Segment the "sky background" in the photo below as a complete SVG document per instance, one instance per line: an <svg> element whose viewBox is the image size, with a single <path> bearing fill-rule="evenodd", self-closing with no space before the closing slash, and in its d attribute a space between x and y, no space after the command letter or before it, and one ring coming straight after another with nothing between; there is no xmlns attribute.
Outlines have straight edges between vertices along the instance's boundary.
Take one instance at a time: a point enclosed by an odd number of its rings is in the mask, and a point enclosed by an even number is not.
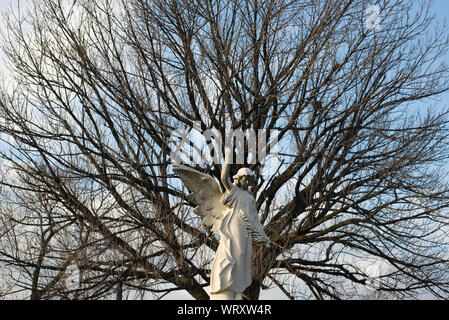
<svg viewBox="0 0 449 320"><path fill-rule="evenodd" d="M449 24L449 0L434 0L431 12L435 15L438 22L443 22L445 19ZM267 290L262 290L260 297L261 300L270 299L288 299L278 288ZM18 3L21 10L25 9L27 5L32 0L0 0L0 11L3 11L13 4L16 9ZM449 92L444 94L434 101L433 106L437 108L449 105ZM193 299L191 296L184 292L174 292L164 297L164 299ZM0 74L3 74L4 68L3 56L0 52ZM0 29L4 29L2 15L0 17ZM449 51L445 58L448 64L449 62ZM429 0L421 0L425 2ZM415 106L420 108L420 105Z"/></svg>
<svg viewBox="0 0 449 320"><path fill-rule="evenodd" d="M434 0L432 8L432 13L435 14L436 20L441 22L446 21L449 25L449 0ZM439 97L438 106L445 106L449 105L449 92L447 92ZM447 52L445 58L446 63L449 63L449 52ZM426 1L428 0L424 0L422 1Z"/></svg>

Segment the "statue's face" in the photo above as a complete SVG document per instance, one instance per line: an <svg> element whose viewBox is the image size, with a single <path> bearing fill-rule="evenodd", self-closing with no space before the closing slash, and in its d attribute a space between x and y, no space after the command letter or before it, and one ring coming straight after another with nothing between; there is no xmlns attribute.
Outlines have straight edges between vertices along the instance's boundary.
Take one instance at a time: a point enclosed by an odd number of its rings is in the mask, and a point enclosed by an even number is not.
<svg viewBox="0 0 449 320"><path fill-rule="evenodd" d="M245 190L246 190L251 186L253 182L253 178L251 176L245 175L241 177L240 176L239 183L240 187Z"/></svg>

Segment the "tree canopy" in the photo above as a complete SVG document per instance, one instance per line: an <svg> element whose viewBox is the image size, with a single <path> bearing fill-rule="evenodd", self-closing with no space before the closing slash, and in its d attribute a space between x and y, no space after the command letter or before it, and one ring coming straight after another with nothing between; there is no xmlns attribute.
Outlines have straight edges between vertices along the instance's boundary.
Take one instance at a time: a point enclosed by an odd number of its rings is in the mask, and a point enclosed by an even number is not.
<svg viewBox="0 0 449 320"><path fill-rule="evenodd" d="M447 108L433 108L432 99L449 90L449 69L442 59L448 48L447 28L435 26L427 2L379 0L374 4L379 13L377 26L368 25L372 15L369 2L362 0L175 1L165 0L81 1L35 0L27 13L10 11L5 17L7 27L1 32L1 47L6 57L10 80L0 88L0 118L1 148L0 267L9 270L3 296L18 294L34 299L87 299L137 297L152 294L156 299L176 290L185 290L196 299L207 299L211 263L219 240L192 211L192 203L184 196L188 193L172 170L173 131L193 129L196 122L202 132L214 127L224 138L230 129L277 131L277 165L269 176L262 175L261 162L251 163L249 151L244 153L244 163L232 166L235 172L245 164L257 173L256 204L272 247L255 247L253 259L254 272L252 285L243 293L246 299L258 299L261 291L277 286L290 299L341 299L358 297L373 279L377 292L404 299L427 293L438 298L448 298L447 229L449 197L445 163L448 156ZM219 179L221 164L201 162L190 165ZM79 271L77 286L67 286L68 268L74 264ZM367 266L376 265L375 275ZM191 152L199 152L199 144Z"/></svg>

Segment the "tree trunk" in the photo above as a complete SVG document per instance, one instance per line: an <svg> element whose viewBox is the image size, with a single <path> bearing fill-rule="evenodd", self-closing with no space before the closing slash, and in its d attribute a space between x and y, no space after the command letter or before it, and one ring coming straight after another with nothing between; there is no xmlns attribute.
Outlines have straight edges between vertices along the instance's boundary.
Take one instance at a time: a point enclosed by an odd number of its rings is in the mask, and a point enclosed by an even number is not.
<svg viewBox="0 0 449 320"><path fill-rule="evenodd" d="M245 290L244 295L245 296L246 296L248 300L259 300L259 299L261 284L259 280L253 279L253 280L250 286Z"/></svg>

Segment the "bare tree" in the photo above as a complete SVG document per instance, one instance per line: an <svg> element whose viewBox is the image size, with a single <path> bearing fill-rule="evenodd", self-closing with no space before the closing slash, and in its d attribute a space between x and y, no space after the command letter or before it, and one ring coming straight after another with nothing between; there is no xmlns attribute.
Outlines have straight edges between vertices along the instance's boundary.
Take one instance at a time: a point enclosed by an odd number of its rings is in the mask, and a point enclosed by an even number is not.
<svg viewBox="0 0 449 320"><path fill-rule="evenodd" d="M277 1L174 1L164 0L82 1L44 0L34 3L27 15L10 13L6 18L8 27L2 33L2 45L15 86L5 86L0 97L1 132L4 203L1 216L12 226L1 232L0 259L22 277L18 283L34 299L67 298L125 298L132 294L152 293L158 299L175 290L185 290L196 299L206 299L211 262L219 240L194 216L181 184L171 168L171 134L179 128L191 129L197 120L201 130L216 128L224 138L230 129L278 129L279 165L268 179L261 173L261 163L249 163L249 151L243 160L260 176L255 193L265 230L273 245L254 249L254 281L244 294L246 299L258 299L261 290L277 286L290 298L340 299L357 296L373 276L365 269L368 259L386 267L376 278L376 290L403 299L426 293L439 298L448 298L447 251L448 186L443 165L447 157L447 110L432 109L430 99L448 91L448 67L440 62L448 47L447 32L436 27L429 14L429 5L413 1L378 1L379 27L369 25L369 2L361 0ZM70 289L63 285L68 266L74 262L79 269L79 286ZM196 166L219 178L220 164ZM26 246L17 242L36 240Z"/></svg>

